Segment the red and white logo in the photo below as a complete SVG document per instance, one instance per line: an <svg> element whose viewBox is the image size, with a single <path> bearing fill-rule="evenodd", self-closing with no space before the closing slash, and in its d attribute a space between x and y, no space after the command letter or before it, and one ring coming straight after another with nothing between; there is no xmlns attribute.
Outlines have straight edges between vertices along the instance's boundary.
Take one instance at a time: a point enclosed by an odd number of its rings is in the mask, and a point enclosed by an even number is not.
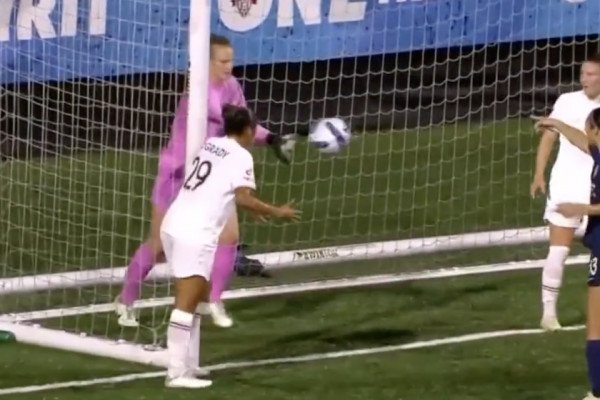
<svg viewBox="0 0 600 400"><path fill-rule="evenodd" d="M257 4L257 0L231 0L232 6L236 7L238 11L242 17L246 17L249 13L252 6L253 5Z"/></svg>
<svg viewBox="0 0 600 400"><path fill-rule="evenodd" d="M245 32L256 28L262 24L267 18L271 11L273 0L218 0L219 10L221 20L226 27L235 32Z"/></svg>

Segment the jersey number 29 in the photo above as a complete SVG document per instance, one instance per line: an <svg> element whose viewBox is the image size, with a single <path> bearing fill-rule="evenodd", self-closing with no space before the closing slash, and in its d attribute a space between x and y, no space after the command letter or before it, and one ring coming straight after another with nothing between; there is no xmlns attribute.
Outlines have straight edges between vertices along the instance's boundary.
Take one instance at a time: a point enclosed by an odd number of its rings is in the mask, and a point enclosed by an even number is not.
<svg viewBox="0 0 600 400"><path fill-rule="evenodd" d="M205 161L201 162L199 157L195 157L193 161L193 170L186 179L184 184L184 188L192 191L196 189L205 182L210 174L212 169L212 165L209 161Z"/></svg>

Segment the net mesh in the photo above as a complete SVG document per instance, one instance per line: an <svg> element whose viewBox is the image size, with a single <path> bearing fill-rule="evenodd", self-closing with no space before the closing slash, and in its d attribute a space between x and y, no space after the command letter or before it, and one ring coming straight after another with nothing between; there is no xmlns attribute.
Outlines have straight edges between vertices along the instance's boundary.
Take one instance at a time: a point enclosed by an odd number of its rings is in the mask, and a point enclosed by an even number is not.
<svg viewBox="0 0 600 400"><path fill-rule="evenodd" d="M271 44L275 34L263 25L251 34L231 34L237 55L235 74L242 81L247 99L267 127L277 133L291 133L324 116L341 116L351 123L354 138L348 149L333 157L324 156L300 140L291 166L281 165L265 148L254 151L260 194L266 200L280 202L296 199L304 213L300 224L259 224L241 215L242 243L249 245L248 254L292 250L292 261L313 261L309 267L274 270L272 279L238 278L233 287L258 286L483 263L511 261L541 256L544 245L527 241L507 248L515 227L526 233L541 224L542 200L531 200L528 193L537 142L527 115L546 112L559 93L576 88L578 64L598 43L597 36L454 47L447 49L414 50L428 47L427 36L414 35L412 51L381 55L384 49L372 49L377 37L393 38L410 33L401 22L410 16L396 7L385 16L385 23L370 32L358 32L352 24L300 28L284 48ZM189 6L185 1L161 3L126 0L116 2L96 0L86 3L40 1L33 6L13 9L7 44L2 47L1 79L0 262L4 278L40 277L50 273L63 283L48 289L41 280L19 281L32 287L25 292L1 294L0 313L15 313L111 303L120 290L119 279L113 278L148 234L151 207L149 197L157 167L158 150L167 140L175 109L185 83ZM110 312L90 312L44 320L47 326L136 341L160 341L168 308L161 306L144 310L141 330L121 330ZM326 266L319 262L337 258L339 246L427 238L398 258L393 251L371 251L369 260L349 260ZM435 251L445 241L437 236L499 231L485 249L455 246L457 251ZM223 21L246 5L258 20L268 7L246 2L219 2L217 31L228 33ZM145 283L142 298L159 298L171 295L169 280L149 281ZM458 24L466 17L457 11L419 22L419 29L450 21ZM313 7L296 1L293 18L316 18ZM331 245L328 253L307 253L302 250ZM290 15L280 10L281 26L288 26ZM68 272L98 272L82 278ZM345 19L357 10L338 10ZM323 59L335 48L337 57ZM264 63L268 51L274 62Z"/></svg>

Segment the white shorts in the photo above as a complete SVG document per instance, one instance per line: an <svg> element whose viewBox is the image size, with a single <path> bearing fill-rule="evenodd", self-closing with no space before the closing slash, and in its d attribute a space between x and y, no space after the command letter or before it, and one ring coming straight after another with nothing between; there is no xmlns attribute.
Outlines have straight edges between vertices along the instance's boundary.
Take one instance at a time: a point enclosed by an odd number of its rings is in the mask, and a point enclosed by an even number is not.
<svg viewBox="0 0 600 400"><path fill-rule="evenodd" d="M175 278L187 278L193 276L202 276L208 281L211 275L216 249L216 245L201 244L187 241L175 238L165 232L161 232L161 239L166 259L172 271Z"/></svg>
<svg viewBox="0 0 600 400"><path fill-rule="evenodd" d="M558 204L563 203L569 201L555 201L549 198L548 197L546 204L545 212L543 217L546 222L559 227L573 228L575 229L579 228L584 230L587 223L587 216L581 217L568 218L559 213L557 209Z"/></svg>

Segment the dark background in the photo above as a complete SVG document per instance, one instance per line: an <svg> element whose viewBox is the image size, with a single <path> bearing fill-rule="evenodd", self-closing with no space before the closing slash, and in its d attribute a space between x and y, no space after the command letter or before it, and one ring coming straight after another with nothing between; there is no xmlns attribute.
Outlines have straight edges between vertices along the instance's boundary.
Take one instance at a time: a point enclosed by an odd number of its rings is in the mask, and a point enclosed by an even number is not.
<svg viewBox="0 0 600 400"><path fill-rule="evenodd" d="M548 110L558 94L576 88L579 64L587 55L597 51L599 37L591 36L462 48L428 50L406 53L312 62L240 67L235 69L235 75L242 78L246 96L266 125L275 132L293 132L296 125L306 126L310 120L325 116L349 117L354 132L410 128L467 119L477 123ZM27 83L2 87L0 99L0 149L2 160L88 150L106 146L121 148L147 150L158 148L168 138L169 128L178 98L184 87L185 75L172 73L153 73L65 82Z"/></svg>

